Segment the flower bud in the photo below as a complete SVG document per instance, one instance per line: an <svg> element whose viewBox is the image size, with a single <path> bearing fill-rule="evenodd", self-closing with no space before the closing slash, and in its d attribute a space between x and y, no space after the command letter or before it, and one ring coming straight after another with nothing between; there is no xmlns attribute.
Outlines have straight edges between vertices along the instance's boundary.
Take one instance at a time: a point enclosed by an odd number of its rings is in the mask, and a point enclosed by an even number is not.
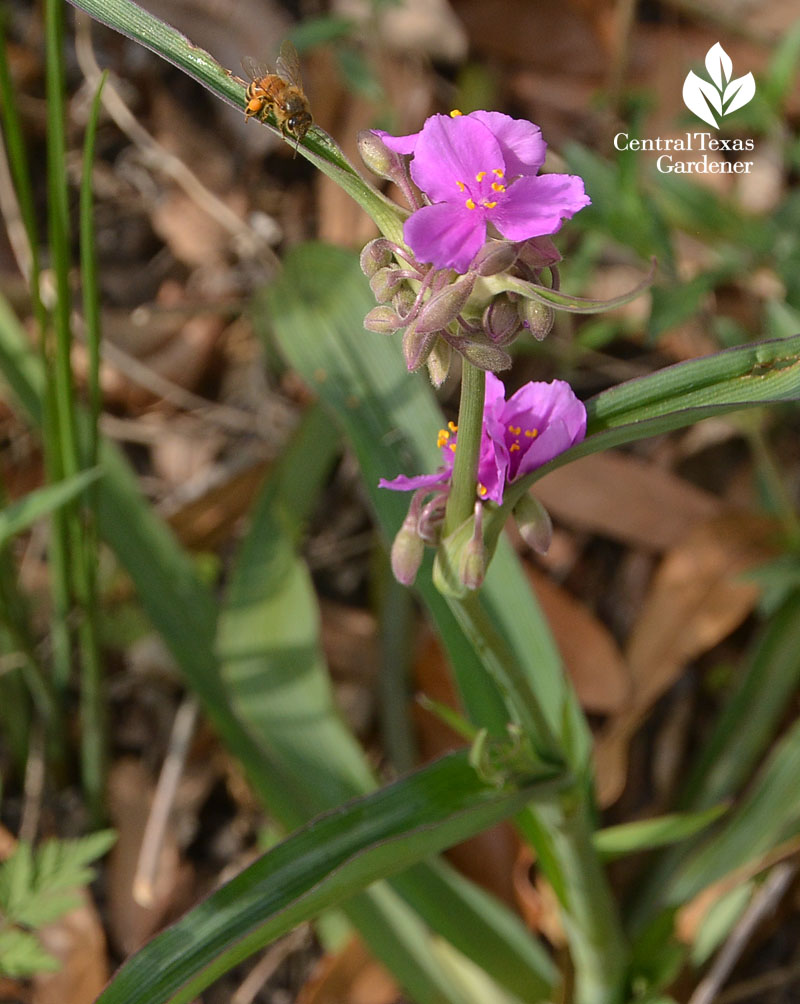
<svg viewBox="0 0 800 1004"><path fill-rule="evenodd" d="M394 181L398 173L403 173L400 164L399 155L392 151L385 145L377 134L371 130L363 130L358 133L357 141L359 153L362 160L369 170L380 177Z"/></svg>
<svg viewBox="0 0 800 1004"><path fill-rule="evenodd" d="M451 346L440 336L435 342L427 360L427 366L430 379L435 388L441 387L448 375L451 363L452 353Z"/></svg>
<svg viewBox="0 0 800 1004"><path fill-rule="evenodd" d="M491 276L507 270L512 266L517 256L517 249L515 245L505 241L489 240L477 253L470 266L470 271L474 272L481 276Z"/></svg>
<svg viewBox="0 0 800 1004"><path fill-rule="evenodd" d="M518 248L519 258L526 265L535 271L557 264L562 258L558 250L549 236L540 236L524 241Z"/></svg>
<svg viewBox="0 0 800 1004"><path fill-rule="evenodd" d="M526 492L519 500L514 508L513 513L520 535L528 546L537 553L546 554L552 540L553 530L552 522L548 512L542 503L535 497Z"/></svg>
<svg viewBox="0 0 800 1004"><path fill-rule="evenodd" d="M421 510L417 524L417 532L423 542L432 546L437 546L441 537L441 532L444 520L448 495L447 490L437 493Z"/></svg>
<svg viewBox="0 0 800 1004"><path fill-rule="evenodd" d="M422 333L418 332L416 323L412 322L406 329L403 336L402 347L408 370L415 371L426 362L438 336L438 332Z"/></svg>
<svg viewBox="0 0 800 1004"><path fill-rule="evenodd" d="M385 238L376 238L367 243L360 254L360 265L363 273L370 279L380 268L385 268L391 264L393 257L391 246Z"/></svg>
<svg viewBox="0 0 800 1004"><path fill-rule="evenodd" d="M381 305L373 308L368 312L364 319L364 326L366 330L384 334L392 334L404 325L402 320L389 306Z"/></svg>
<svg viewBox="0 0 800 1004"><path fill-rule="evenodd" d="M552 307L538 300L523 298L518 305L518 311L523 327L529 330L534 337L540 341L544 339L552 328L554 320L554 312Z"/></svg>
<svg viewBox="0 0 800 1004"><path fill-rule="evenodd" d="M472 292L475 282L475 275L466 275L461 279L447 286L442 290L434 294L425 302L418 315L417 327L421 334L445 328L456 319L466 304Z"/></svg>
<svg viewBox="0 0 800 1004"><path fill-rule="evenodd" d="M510 299L508 295L499 295L493 299L484 312L483 317L483 327L490 339L497 345L503 346L511 343L521 330L522 326L517 304Z"/></svg>
<svg viewBox="0 0 800 1004"><path fill-rule="evenodd" d="M399 284L403 282L403 278L396 275L396 270L388 267L377 269L377 271L369 278L369 283L376 300L380 303L387 303L393 296Z"/></svg>
<svg viewBox="0 0 800 1004"><path fill-rule="evenodd" d="M406 285L401 285L392 297L392 305L397 314L407 319L409 314L413 307L415 302L415 296L411 289Z"/></svg>
<svg viewBox="0 0 800 1004"><path fill-rule="evenodd" d="M485 578L487 563L487 554L483 539L483 505L479 502L475 502L473 533L470 539L463 548L459 568L459 576L464 586L469 590L476 590L481 586Z"/></svg>
<svg viewBox="0 0 800 1004"><path fill-rule="evenodd" d="M397 581L406 586L411 586L414 582L424 555L425 545L416 531L416 519L409 513L394 539L391 550L391 565L393 573Z"/></svg>
<svg viewBox="0 0 800 1004"><path fill-rule="evenodd" d="M477 336L463 336L452 342L454 348L470 363L480 369L494 372L509 368L512 362L511 356L500 347L495 345L487 339L482 339Z"/></svg>

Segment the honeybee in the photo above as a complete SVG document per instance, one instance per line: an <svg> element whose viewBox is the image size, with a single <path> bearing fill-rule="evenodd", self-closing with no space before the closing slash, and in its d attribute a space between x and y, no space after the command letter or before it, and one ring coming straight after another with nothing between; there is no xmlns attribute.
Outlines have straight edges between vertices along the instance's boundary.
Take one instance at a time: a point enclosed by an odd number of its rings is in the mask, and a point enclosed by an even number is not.
<svg viewBox="0 0 800 1004"><path fill-rule="evenodd" d="M250 81L246 91L247 104L244 117L257 116L262 119L272 110L284 138L294 138L298 146L313 123L308 97L304 94L297 51L291 41L285 40L281 45L274 74L263 64L249 57L243 57L242 65Z"/></svg>

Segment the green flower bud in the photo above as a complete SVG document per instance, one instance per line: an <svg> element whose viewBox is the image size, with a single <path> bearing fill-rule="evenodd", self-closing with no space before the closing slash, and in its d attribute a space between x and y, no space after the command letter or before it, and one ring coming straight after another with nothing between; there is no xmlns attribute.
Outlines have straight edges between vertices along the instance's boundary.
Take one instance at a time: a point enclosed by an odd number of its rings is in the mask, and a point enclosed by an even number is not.
<svg viewBox="0 0 800 1004"><path fill-rule="evenodd" d="M389 266L392 262L393 258L391 246L385 238L376 238L365 245L360 256L360 265L363 273L370 279L379 269Z"/></svg>
<svg viewBox="0 0 800 1004"><path fill-rule="evenodd" d="M429 376L434 387L439 388L444 382L448 375L451 363L452 353L451 346L441 337L435 341L427 360L427 365Z"/></svg>
<svg viewBox="0 0 800 1004"><path fill-rule="evenodd" d="M403 323L398 315L388 306L380 305L370 310L364 318L364 326L366 330L384 334L392 334L403 326Z"/></svg>
<svg viewBox="0 0 800 1004"><path fill-rule="evenodd" d="M440 333L434 331L429 333L419 332L414 321L405 330L402 343L402 347L408 370L414 371L421 367L427 360Z"/></svg>
<svg viewBox="0 0 800 1004"><path fill-rule="evenodd" d="M399 160L399 155L390 150L372 130L363 130L358 133L357 141L359 153L363 162L371 172L383 178L394 180L398 171L402 171Z"/></svg>
<svg viewBox="0 0 800 1004"><path fill-rule="evenodd" d="M543 505L536 497L526 493L520 499L514 507L513 514L521 536L527 545L536 553L545 554L549 548L552 539L553 529L551 518Z"/></svg>
<svg viewBox="0 0 800 1004"><path fill-rule="evenodd" d="M385 267L377 270L369 279L369 283L376 300L380 303L386 303L391 300L399 284L405 280L398 278L393 268Z"/></svg>
<svg viewBox="0 0 800 1004"><path fill-rule="evenodd" d="M545 338L552 328L554 320L554 312L552 307L538 300L524 298L519 301L518 308L519 315L523 326L529 330L537 340L541 341Z"/></svg>
<svg viewBox="0 0 800 1004"><path fill-rule="evenodd" d="M414 582L424 555L425 546L416 530L416 520L410 512L394 539L391 550L391 565L393 573L397 581L406 586L411 586Z"/></svg>
<svg viewBox="0 0 800 1004"><path fill-rule="evenodd" d="M459 576L464 586L469 590L476 590L483 584L487 567L487 554L483 539L483 505L479 502L475 503L473 530L472 536L462 550L459 568Z"/></svg>

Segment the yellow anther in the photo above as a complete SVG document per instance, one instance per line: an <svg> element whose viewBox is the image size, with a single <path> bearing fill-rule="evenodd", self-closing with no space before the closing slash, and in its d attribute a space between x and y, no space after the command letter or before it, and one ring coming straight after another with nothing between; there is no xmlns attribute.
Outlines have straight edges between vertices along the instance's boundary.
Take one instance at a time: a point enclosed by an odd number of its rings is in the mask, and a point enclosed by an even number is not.
<svg viewBox="0 0 800 1004"><path fill-rule="evenodd" d="M450 437L450 432L444 429L440 429L438 433L437 442L437 447L441 448L442 446L446 444Z"/></svg>
<svg viewBox="0 0 800 1004"><path fill-rule="evenodd" d="M506 186L497 182L491 184L492 190L496 192L502 192L506 191Z"/></svg>
<svg viewBox="0 0 800 1004"><path fill-rule="evenodd" d="M457 433L458 429L458 428L457 424L453 421L452 420L448 422L448 427L452 433Z"/></svg>
<svg viewBox="0 0 800 1004"><path fill-rule="evenodd" d="M466 185L461 181L456 180L456 184L460 191L465 191L466 187Z"/></svg>
<svg viewBox="0 0 800 1004"><path fill-rule="evenodd" d="M466 200L465 204L468 209L472 210L476 209L476 205L473 199L471 197Z"/></svg>
<svg viewBox="0 0 800 1004"><path fill-rule="evenodd" d="M496 168L492 170L493 175L494 174L500 178L504 177L504 169L498 168Z"/></svg>
<svg viewBox="0 0 800 1004"><path fill-rule="evenodd" d="M520 450L521 449L518 443L514 443L509 447L509 452L512 453Z"/></svg>
<svg viewBox="0 0 800 1004"><path fill-rule="evenodd" d="M454 118L457 117L462 116L463 113L459 110L458 109L454 109L450 111L450 117Z"/></svg>
<svg viewBox="0 0 800 1004"><path fill-rule="evenodd" d="M477 487L479 495L484 496L488 493L488 488L479 482Z"/></svg>
<svg viewBox="0 0 800 1004"><path fill-rule="evenodd" d="M497 201L489 201L485 200L482 204L485 208L492 209L498 205Z"/></svg>
<svg viewBox="0 0 800 1004"><path fill-rule="evenodd" d="M476 181L480 183L486 175L488 173L485 171L481 171L476 174Z"/></svg>
<svg viewBox="0 0 800 1004"><path fill-rule="evenodd" d="M449 444L449 449L454 453L455 453L457 444L453 443L451 444Z"/></svg>
<svg viewBox="0 0 800 1004"><path fill-rule="evenodd" d="M519 436L522 430L520 426L508 425L508 431L512 433L512 435Z"/></svg>
<svg viewBox="0 0 800 1004"><path fill-rule="evenodd" d="M532 439L538 437L538 429L526 429L524 435L528 438Z"/></svg>

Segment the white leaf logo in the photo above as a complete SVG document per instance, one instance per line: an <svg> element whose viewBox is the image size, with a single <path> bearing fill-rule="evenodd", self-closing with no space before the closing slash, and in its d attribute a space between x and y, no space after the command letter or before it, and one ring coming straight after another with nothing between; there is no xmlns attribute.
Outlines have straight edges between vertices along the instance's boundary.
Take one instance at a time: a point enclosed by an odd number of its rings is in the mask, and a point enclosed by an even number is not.
<svg viewBox="0 0 800 1004"><path fill-rule="evenodd" d="M733 67L732 60L719 42L708 50L705 59L705 65L711 80L707 80L690 71L685 79L683 87L683 99L688 109L705 122L715 128L720 127L717 116L721 118L739 109L751 101L755 93L755 82L752 72L732 80Z"/></svg>

